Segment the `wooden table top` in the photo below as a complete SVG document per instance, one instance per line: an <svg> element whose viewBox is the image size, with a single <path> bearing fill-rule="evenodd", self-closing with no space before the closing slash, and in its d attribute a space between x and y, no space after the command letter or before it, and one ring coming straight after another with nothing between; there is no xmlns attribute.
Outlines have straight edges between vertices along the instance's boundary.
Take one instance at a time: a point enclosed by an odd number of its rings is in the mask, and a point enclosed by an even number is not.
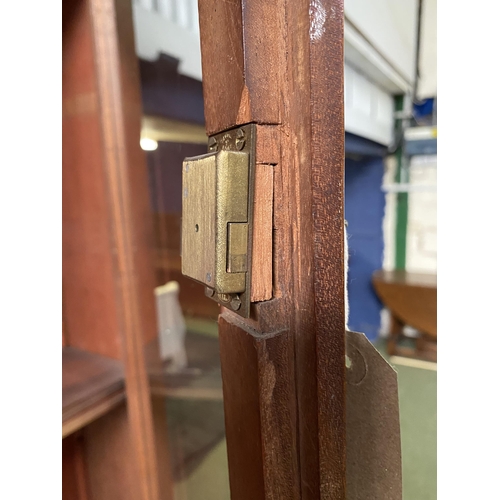
<svg viewBox="0 0 500 500"><path fill-rule="evenodd" d="M373 273L373 281L381 282L387 284L414 286L429 288L437 288L437 274L418 273L408 272L401 270L388 271L382 270L378 270Z"/></svg>
<svg viewBox="0 0 500 500"><path fill-rule="evenodd" d="M401 321L434 338L437 338L437 278L436 274L412 273L401 271L391 271L377 270L372 277L372 282L378 296L384 305Z"/></svg>

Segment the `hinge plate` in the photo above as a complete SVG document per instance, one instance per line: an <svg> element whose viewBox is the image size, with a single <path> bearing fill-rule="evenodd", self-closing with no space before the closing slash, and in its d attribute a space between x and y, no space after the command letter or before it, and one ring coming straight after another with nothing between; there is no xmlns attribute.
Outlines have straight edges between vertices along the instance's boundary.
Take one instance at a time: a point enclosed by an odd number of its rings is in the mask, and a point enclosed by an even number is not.
<svg viewBox="0 0 500 500"><path fill-rule="evenodd" d="M250 313L253 211L255 167L255 146L256 128L255 124L247 124L209 137L207 154L198 157L186 158L183 163L182 253L182 273L204 285L206 296L245 318L249 317Z"/></svg>

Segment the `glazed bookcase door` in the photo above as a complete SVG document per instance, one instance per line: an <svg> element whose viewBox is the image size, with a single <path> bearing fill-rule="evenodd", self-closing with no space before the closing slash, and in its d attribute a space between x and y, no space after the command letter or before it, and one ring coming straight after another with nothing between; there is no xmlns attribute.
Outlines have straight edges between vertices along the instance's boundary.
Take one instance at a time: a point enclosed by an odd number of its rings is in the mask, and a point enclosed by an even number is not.
<svg viewBox="0 0 500 500"><path fill-rule="evenodd" d="M182 159L206 153L207 144L160 142L157 150L146 155L139 147L142 115L140 73L135 48L130 0L73 0L63 3L63 494L66 499L194 500L341 499L346 497L346 429L344 296L344 226L343 5L341 1L291 0L199 0L205 122L207 137L252 123L256 127L255 179L250 318L243 318L206 297L204 287L182 275L180 249Z"/></svg>

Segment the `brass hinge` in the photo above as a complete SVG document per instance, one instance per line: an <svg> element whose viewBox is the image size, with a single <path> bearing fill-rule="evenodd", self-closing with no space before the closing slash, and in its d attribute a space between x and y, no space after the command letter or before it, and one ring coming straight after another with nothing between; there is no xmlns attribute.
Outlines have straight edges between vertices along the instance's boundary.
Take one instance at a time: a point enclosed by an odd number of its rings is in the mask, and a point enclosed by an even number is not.
<svg viewBox="0 0 500 500"><path fill-rule="evenodd" d="M186 158L183 163L182 242L182 273L204 285L207 296L244 317L249 317L250 309L250 288L255 159L255 124L248 124L210 137L208 145L209 153L198 157Z"/></svg>

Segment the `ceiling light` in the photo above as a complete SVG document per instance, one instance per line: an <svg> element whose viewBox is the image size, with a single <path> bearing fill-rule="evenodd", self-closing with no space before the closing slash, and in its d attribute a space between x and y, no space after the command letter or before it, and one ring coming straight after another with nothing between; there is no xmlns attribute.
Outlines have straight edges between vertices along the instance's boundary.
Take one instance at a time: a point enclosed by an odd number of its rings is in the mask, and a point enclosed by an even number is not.
<svg viewBox="0 0 500 500"><path fill-rule="evenodd" d="M142 137L140 140L140 145L143 150L148 151L153 151L157 149L158 147L158 142L152 139L146 137Z"/></svg>

